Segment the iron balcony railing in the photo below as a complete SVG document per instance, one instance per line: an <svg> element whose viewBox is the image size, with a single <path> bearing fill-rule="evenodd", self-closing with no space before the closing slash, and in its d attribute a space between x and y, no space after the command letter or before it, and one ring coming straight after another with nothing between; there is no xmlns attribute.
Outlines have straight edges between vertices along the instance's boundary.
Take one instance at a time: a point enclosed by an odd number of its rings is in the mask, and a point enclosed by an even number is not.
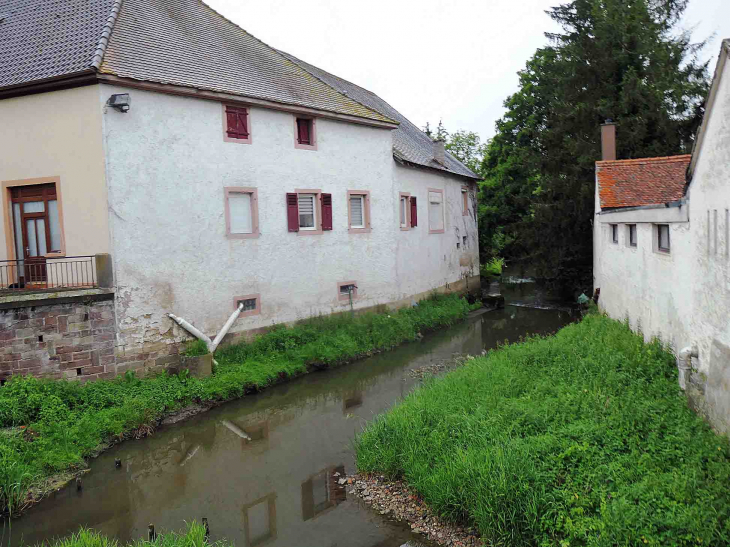
<svg viewBox="0 0 730 547"><path fill-rule="evenodd" d="M92 255L54 258L46 257L29 258L22 260L0 260L0 294L80 288L98 288L96 264L96 257Z"/></svg>

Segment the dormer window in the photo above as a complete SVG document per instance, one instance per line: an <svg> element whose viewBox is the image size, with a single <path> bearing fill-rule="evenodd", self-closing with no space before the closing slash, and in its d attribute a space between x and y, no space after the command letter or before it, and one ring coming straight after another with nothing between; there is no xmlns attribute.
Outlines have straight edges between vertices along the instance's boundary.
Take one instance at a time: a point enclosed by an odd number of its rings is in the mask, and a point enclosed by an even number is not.
<svg viewBox="0 0 730 547"><path fill-rule="evenodd" d="M302 149L316 150L316 134L315 121L313 118L295 117L295 147Z"/></svg>

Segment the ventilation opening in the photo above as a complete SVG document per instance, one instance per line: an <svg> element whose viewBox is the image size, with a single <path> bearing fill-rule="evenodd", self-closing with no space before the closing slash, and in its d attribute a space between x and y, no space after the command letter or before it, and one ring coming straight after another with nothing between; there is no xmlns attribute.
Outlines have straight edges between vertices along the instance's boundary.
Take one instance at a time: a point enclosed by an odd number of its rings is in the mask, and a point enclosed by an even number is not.
<svg viewBox="0 0 730 547"><path fill-rule="evenodd" d="M6 382L7 384L7 380L6 378L2 378L1 380L0 378L0 387L5 386Z"/></svg>
<svg viewBox="0 0 730 547"><path fill-rule="evenodd" d="M456 248L459 249L461 245L458 241L456 244Z"/></svg>
<svg viewBox="0 0 730 547"><path fill-rule="evenodd" d="M462 242L465 247L466 247L467 241L467 236L463 236L462 238Z"/></svg>
<svg viewBox="0 0 730 547"><path fill-rule="evenodd" d="M243 304L242 312L249 311L253 311L257 309L257 298L249 298L251 299L238 300L236 303L237 307Z"/></svg>
<svg viewBox="0 0 730 547"><path fill-rule="evenodd" d="M76 370L77 376L81 376L82 374L82 370L81 368L77 368Z"/></svg>
<svg viewBox="0 0 730 547"><path fill-rule="evenodd" d="M356 284L346 284L340 286L340 295L345 296L349 295L351 292L354 294L356 288Z"/></svg>
<svg viewBox="0 0 730 547"><path fill-rule="evenodd" d="M43 342L44 340L44 339L43 335L39 335L38 338L38 342Z"/></svg>
<svg viewBox="0 0 730 547"><path fill-rule="evenodd" d="M83 319L84 321L88 321L89 319L89 314L88 312L84 314Z"/></svg>

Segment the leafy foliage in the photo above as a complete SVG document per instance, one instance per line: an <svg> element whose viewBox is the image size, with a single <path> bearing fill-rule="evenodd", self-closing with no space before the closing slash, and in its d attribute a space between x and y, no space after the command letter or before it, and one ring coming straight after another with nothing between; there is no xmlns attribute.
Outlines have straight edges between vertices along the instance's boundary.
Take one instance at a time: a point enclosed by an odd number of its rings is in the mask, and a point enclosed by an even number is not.
<svg viewBox="0 0 730 547"><path fill-rule="evenodd" d="M401 404L372 423L357 440L357 468L407 480L439 514L451 520L475 524L489 544L600 546L629 545L728 545L730 539L730 442L714 433L688 406L679 388L674 357L655 342L647 344L625 324L591 313L581 323L568 326L550 338L536 338L490 352L411 394Z"/></svg>
<svg viewBox="0 0 730 547"><path fill-rule="evenodd" d="M592 221L594 193L594 162L600 158L600 124L611 117L617 124L617 152L620 159L671 155L689 152L703 113L703 101L708 89L707 65L696 62L696 54L703 44L691 44L689 33L676 33L675 28L687 5L687 0L575 0L550 9L547 14L562 26L563 33L549 35L553 45L538 50L519 74L519 90L504 102L508 112L496 124L497 133L489 145L483 164L484 181L479 198L480 235L483 259L497 255L534 264L540 277L589 289L592 260Z"/></svg>
<svg viewBox="0 0 730 547"><path fill-rule="evenodd" d="M84 459L99 449L103 443L122 439L136 430L152 427L165 413L177 410L193 403L213 403L237 398L282 379L303 374L313 365L335 365L378 350L391 348L405 341L416 339L419 332L450 325L464 318L470 309L467 301L455 295L436 296L390 314L341 315L316 318L302 322L293 327L278 327L248 343L220 349L217 354L219 365L211 377L200 379L183 374L138 378L130 371L114 380L85 383L36 379L32 377L14 377L0 389L0 513L13 511L22 505L30 488L44 478L57 472L76 469L84 465Z"/></svg>
<svg viewBox="0 0 730 547"><path fill-rule="evenodd" d="M209 350L207 345L205 341L197 339L188 344L183 353L183 355L192 357L195 356L202 356L208 354Z"/></svg>

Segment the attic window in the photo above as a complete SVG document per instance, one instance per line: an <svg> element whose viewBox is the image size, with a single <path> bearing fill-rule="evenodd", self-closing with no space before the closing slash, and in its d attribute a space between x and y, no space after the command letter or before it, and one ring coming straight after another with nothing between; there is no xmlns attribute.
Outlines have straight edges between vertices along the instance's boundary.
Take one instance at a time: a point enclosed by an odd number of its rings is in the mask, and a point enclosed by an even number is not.
<svg viewBox="0 0 730 547"><path fill-rule="evenodd" d="M611 242L614 243L618 243L618 225L616 224L610 224L611 236Z"/></svg>
<svg viewBox="0 0 730 547"><path fill-rule="evenodd" d="M316 150L316 122L314 118L295 117L295 147L301 149Z"/></svg>
<svg viewBox="0 0 730 547"><path fill-rule="evenodd" d="M670 253L670 233L668 224L661 224L656 226L657 232L657 247L660 252L666 253Z"/></svg>
<svg viewBox="0 0 730 547"><path fill-rule="evenodd" d="M224 114L223 118L224 122L224 142L233 142L247 144L251 144L251 137L249 127L249 112L247 108L238 106L227 105L223 105Z"/></svg>

